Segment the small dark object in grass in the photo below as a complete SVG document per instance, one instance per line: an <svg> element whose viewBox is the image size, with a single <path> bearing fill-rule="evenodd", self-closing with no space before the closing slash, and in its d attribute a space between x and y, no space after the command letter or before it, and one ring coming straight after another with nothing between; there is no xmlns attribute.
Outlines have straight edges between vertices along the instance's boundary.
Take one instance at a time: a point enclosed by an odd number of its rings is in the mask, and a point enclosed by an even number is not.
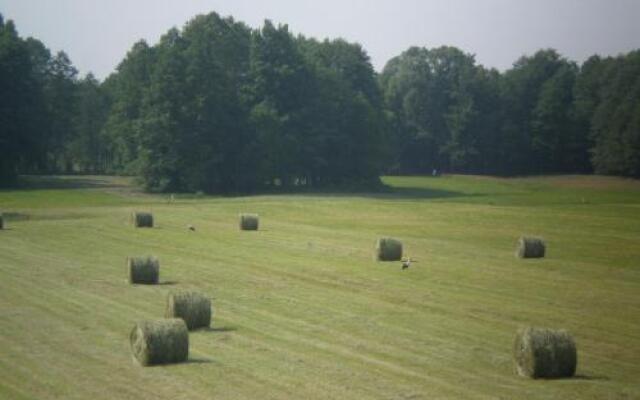
<svg viewBox="0 0 640 400"><path fill-rule="evenodd" d="M259 222L259 216L256 214L240 214L240 229L243 230L258 230Z"/></svg>
<svg viewBox="0 0 640 400"><path fill-rule="evenodd" d="M131 215L131 222L136 228L149 227L149 228L153 227L154 223L152 214L147 212L133 212Z"/></svg>
<svg viewBox="0 0 640 400"><path fill-rule="evenodd" d="M375 257L377 261L397 261L401 260L402 256L403 249L402 244L399 240L392 238L387 237L378 239L376 246L376 250Z"/></svg>
<svg viewBox="0 0 640 400"><path fill-rule="evenodd" d="M541 258L545 257L546 247L545 241L541 238L529 237L521 237L518 242L518 247L515 255L519 258Z"/></svg>
<svg viewBox="0 0 640 400"><path fill-rule="evenodd" d="M555 330L544 328L527 327L518 331L514 344L514 357L517 373L522 376L533 378L552 378L571 377L575 374L577 362L577 352L575 342L571 335L566 330Z"/></svg>
<svg viewBox="0 0 640 400"><path fill-rule="evenodd" d="M185 322L181 319L160 319L162 320L144 321L136 323L130 334L130 341L131 349L134 359L142 366L183 362L187 360L189 349L189 343L188 330Z"/></svg>
<svg viewBox="0 0 640 400"><path fill-rule="evenodd" d="M129 282L133 284L157 284L159 280L159 260L154 257L149 256L145 257L127 257L127 266L129 278Z"/></svg>
<svg viewBox="0 0 640 400"><path fill-rule="evenodd" d="M400 261L402 261L402 270L408 269L411 265L413 263L418 261L412 259L409 257L405 258L404 258Z"/></svg>
<svg viewBox="0 0 640 400"><path fill-rule="evenodd" d="M211 323L211 303L210 299L201 293L193 292L177 292L168 294L165 318L180 318L184 320L189 330L209 327Z"/></svg>

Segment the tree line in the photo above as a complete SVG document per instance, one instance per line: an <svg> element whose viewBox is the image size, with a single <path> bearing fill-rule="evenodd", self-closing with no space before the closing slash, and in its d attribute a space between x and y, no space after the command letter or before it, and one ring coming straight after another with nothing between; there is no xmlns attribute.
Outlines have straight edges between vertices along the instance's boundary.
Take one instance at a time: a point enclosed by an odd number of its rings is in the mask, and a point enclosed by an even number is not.
<svg viewBox="0 0 640 400"><path fill-rule="evenodd" d="M450 172L508 175L591 172L640 177L640 50L616 57L592 57L580 66L549 49L520 59L503 73L477 65L473 56L453 47L411 48L389 61L380 75L375 72L363 47L340 39L321 41L291 34L286 25L275 25L267 20L259 30L213 13L192 18L181 30L172 28L153 47L143 41L136 42L114 72L101 83L90 74L81 78L64 51L53 55L38 39L20 38L12 21L0 21L0 186L15 184L18 173L101 173L138 175L148 191L248 192L273 188L374 185L382 173L429 173L434 169Z"/></svg>
<svg viewBox="0 0 640 400"><path fill-rule="evenodd" d="M640 177L640 50L616 57L591 57L581 66L563 57L554 50L541 50L530 56L525 56L516 61L512 68L502 73L476 64L473 56L452 47L442 47L437 49L412 48L390 61L380 76L386 106L391 115L397 157L394 166L400 172L426 172L431 168L468 173L510 175L565 173L595 173Z"/></svg>

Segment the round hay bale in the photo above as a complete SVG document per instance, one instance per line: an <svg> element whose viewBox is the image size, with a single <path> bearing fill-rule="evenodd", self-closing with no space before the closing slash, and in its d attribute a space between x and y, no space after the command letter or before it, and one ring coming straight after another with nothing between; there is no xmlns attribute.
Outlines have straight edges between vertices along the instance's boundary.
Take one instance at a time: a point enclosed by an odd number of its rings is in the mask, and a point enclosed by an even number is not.
<svg viewBox="0 0 640 400"><path fill-rule="evenodd" d="M545 242L542 238L526 237L521 237L518 242L518 247L515 255L519 258L542 258L545 256L546 246Z"/></svg>
<svg viewBox="0 0 640 400"><path fill-rule="evenodd" d="M575 374L577 362L577 354L575 342L567 331L528 327L518 331L514 344L514 359L518 375L533 378L549 378L570 377Z"/></svg>
<svg viewBox="0 0 640 400"><path fill-rule="evenodd" d="M130 344L132 353L134 358L140 365L145 366L160 364L176 363L186 361L188 357L189 347L189 338L187 326L182 319L160 319L162 320L142 321L135 324L130 334Z"/></svg>
<svg viewBox="0 0 640 400"><path fill-rule="evenodd" d="M189 330L193 330L210 326L212 313L210 299L201 293L193 292L178 292L168 294L165 318L180 318L184 320Z"/></svg>
<svg viewBox="0 0 640 400"><path fill-rule="evenodd" d="M402 244L399 240L392 238L387 237L378 239L376 246L376 261L396 261L401 260L403 252Z"/></svg>
<svg viewBox="0 0 640 400"><path fill-rule="evenodd" d="M159 280L159 260L154 257L149 256L145 257L127 257L127 266L129 277L129 282L133 284L157 284Z"/></svg>
<svg viewBox="0 0 640 400"><path fill-rule="evenodd" d="M153 214L148 212L133 212L131 215L131 222L136 228L147 227L151 228L154 224L153 218Z"/></svg>
<svg viewBox="0 0 640 400"><path fill-rule="evenodd" d="M240 214L240 229L243 230L258 230L259 222L259 216L256 214Z"/></svg>

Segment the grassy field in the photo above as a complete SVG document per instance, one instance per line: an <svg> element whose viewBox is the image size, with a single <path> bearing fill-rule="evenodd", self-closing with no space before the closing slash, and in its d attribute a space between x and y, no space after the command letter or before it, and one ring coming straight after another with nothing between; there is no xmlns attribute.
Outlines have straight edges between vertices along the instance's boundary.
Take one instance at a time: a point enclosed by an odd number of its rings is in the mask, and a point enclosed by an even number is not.
<svg viewBox="0 0 640 400"><path fill-rule="evenodd" d="M394 193L339 195L279 195L240 197L179 196L170 204L166 197L140 194L123 178L32 178L29 189L0 192L0 211L4 211L6 230L0 231L0 399L576 399L640 399L640 182L612 178L569 176L528 179L502 179L456 176L436 178L407 177L385 178ZM213 298L214 315L213 330L192 332L189 363L170 366L143 368L133 364L127 336L136 320L162 317L168 291L194 288ZM578 344L578 367L575 379L529 380L515 375L510 351L516 330L526 324L570 329ZM126 281L126 256L154 254L161 260L161 286L131 286ZM399 263L373 262L374 241L383 234L402 239L407 255L419 261L403 272ZM521 261L514 257L516 239L523 234L541 235L548 241L547 259ZM153 210L157 228L135 230L127 224L131 210ZM237 217L239 212L255 212L261 215L261 231L240 232Z"/></svg>

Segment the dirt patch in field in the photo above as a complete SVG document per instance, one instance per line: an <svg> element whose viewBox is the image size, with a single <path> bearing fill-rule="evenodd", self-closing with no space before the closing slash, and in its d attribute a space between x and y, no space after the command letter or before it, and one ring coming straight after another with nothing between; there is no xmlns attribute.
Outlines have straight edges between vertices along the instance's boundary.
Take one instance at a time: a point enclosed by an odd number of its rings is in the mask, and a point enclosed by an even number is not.
<svg viewBox="0 0 640 400"><path fill-rule="evenodd" d="M81 175L25 175L20 177L20 190L65 189L129 189L133 187L133 178L129 177L109 176Z"/></svg>
<svg viewBox="0 0 640 400"><path fill-rule="evenodd" d="M506 183L534 183L547 184L553 187L579 189L606 190L640 190L640 180L636 179L610 176L592 175L571 175L549 176L513 177L503 177L476 175L456 175L466 178L482 181L488 181Z"/></svg>
<svg viewBox="0 0 640 400"><path fill-rule="evenodd" d="M47 176L43 175L20 176L20 190L74 189L87 190L94 190L112 193L129 197L133 196L138 197L151 197L152 195L145 193L139 185L135 181L135 177L111 176L85 175L51 175Z"/></svg>
<svg viewBox="0 0 640 400"><path fill-rule="evenodd" d="M57 212L38 212L29 214L18 212L8 212L4 213L5 220L14 222L19 221L26 221L31 220L35 221L39 220L43 221L48 220L54 221L59 220L68 220L81 219L94 218L99 215L86 212L78 212L74 211L72 212L63 213Z"/></svg>

